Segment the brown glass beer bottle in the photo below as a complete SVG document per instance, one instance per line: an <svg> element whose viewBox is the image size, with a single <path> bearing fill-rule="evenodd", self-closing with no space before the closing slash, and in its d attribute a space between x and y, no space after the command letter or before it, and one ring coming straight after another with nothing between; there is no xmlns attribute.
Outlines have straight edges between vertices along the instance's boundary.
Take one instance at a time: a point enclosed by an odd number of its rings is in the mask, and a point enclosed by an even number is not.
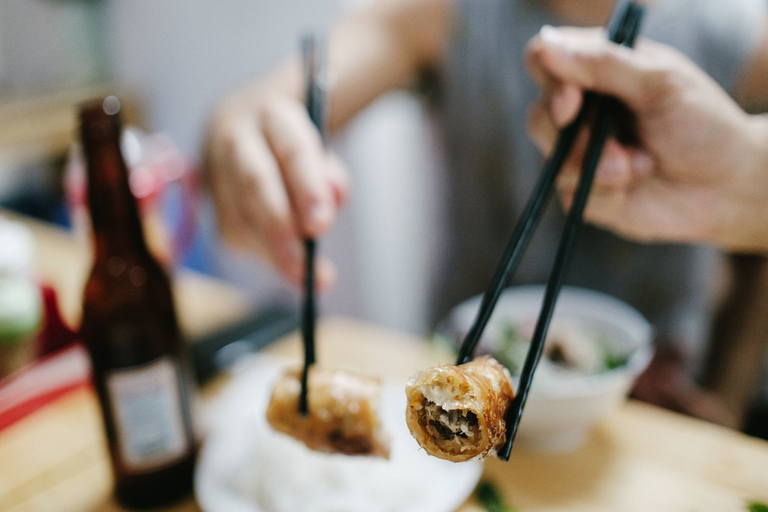
<svg viewBox="0 0 768 512"><path fill-rule="evenodd" d="M115 480L117 500L123 505L135 508L153 507L181 498L191 490L196 447L189 404L191 391L185 369L183 346L176 318L168 276L147 249L135 199L129 187L127 168L121 152L119 102L114 96L82 106L80 113L82 144L87 166L88 199L94 242L94 259L92 271L85 287L81 337L91 357L93 380L101 405Z"/></svg>

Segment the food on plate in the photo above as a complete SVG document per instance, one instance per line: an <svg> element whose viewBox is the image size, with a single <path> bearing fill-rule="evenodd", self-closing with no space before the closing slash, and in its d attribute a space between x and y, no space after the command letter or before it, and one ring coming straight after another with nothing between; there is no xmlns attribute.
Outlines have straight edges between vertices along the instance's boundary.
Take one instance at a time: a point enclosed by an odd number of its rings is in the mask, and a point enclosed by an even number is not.
<svg viewBox="0 0 768 512"><path fill-rule="evenodd" d="M488 356L483 356L460 366L446 365L430 368L419 373L410 380L406 387L407 404L406 421L412 435L428 454L450 461L459 462L484 458L495 453L503 445L506 435L505 416L514 396L510 373L499 362Z"/></svg>
<svg viewBox="0 0 768 512"><path fill-rule="evenodd" d="M349 455L364 455L389 458L389 440L385 434L378 414L381 382L375 378L341 370L332 370L314 366L310 369L308 385L308 403L309 413L305 416L299 413L298 405L301 386L301 369L290 369L281 376L275 385L267 410L267 420L274 429L291 436L300 441L312 450Z"/></svg>

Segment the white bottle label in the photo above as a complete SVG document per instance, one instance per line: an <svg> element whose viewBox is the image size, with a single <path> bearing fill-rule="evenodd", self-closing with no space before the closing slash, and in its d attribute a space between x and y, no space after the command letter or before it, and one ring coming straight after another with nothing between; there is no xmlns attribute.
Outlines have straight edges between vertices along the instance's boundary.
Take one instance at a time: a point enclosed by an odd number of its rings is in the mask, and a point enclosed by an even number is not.
<svg viewBox="0 0 768 512"><path fill-rule="evenodd" d="M189 448L184 426L183 412L181 403L180 374L178 364L166 356L145 365L110 372L106 379L106 383L116 428L118 449L123 462L130 471L143 471L158 468L173 462L185 454Z"/></svg>

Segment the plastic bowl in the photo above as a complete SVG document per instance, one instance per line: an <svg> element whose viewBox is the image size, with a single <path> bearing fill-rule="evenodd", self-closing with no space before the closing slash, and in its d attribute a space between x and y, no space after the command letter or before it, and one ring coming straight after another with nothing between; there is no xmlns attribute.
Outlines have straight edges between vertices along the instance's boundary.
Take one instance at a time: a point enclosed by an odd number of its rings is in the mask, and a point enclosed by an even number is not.
<svg viewBox="0 0 768 512"><path fill-rule="evenodd" d="M570 452L582 446L593 427L613 409L624 401L635 380L647 367L653 355L653 327L639 312L624 302L605 294L583 288L563 287L559 297L553 320L575 320L585 323L601 333L612 349L628 355L627 364L596 374L561 379L550 379L545 383L534 382L526 404L516 444L539 451L554 453ZM537 318L543 297L544 286L512 287L503 291L488 327L502 319L516 325ZM459 343L471 325L482 297L476 296L456 306L445 321L441 323L435 335L439 339L447 339L455 345ZM484 339L478 348L483 349Z"/></svg>

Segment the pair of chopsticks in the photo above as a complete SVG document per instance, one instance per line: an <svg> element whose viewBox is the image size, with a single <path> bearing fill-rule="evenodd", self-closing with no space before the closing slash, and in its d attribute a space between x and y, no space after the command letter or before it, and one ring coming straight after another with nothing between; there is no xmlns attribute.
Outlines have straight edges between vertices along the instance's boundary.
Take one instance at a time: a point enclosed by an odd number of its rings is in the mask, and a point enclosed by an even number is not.
<svg viewBox="0 0 768 512"><path fill-rule="evenodd" d="M505 444L498 454L499 459L508 460L537 365L540 359L549 326L563 281L575 250L579 230L583 222L583 215L598 163L605 143L613 127L615 115L620 106L616 99L586 92L580 111L575 119L560 132L553 154L545 164L531 196L507 246L489 287L484 294L478 313L460 348L457 364L469 363L504 288L516 270L529 243L553 190L556 178L572 148L580 131L588 119L594 115L590 137L582 166L581 176L571 209L567 217L554 262L546 287L542 307L522 371L517 393L506 415L507 435ZM644 12L643 8L631 1L619 1L614 9L608 32L609 41L632 48L638 33Z"/></svg>
<svg viewBox="0 0 768 512"><path fill-rule="evenodd" d="M305 262L305 291L302 318L302 333L304 349L304 362L301 379L301 389L299 399L299 414L308 415L308 376L310 367L316 362L315 341L316 307L314 270L315 266L316 242L313 238L306 238L304 242L306 255ZM311 121L318 130L323 142L326 141L324 115L325 92L322 86L320 74L323 66L321 46L317 39L314 35L307 35L302 40L302 53L303 69L306 82L306 109Z"/></svg>

